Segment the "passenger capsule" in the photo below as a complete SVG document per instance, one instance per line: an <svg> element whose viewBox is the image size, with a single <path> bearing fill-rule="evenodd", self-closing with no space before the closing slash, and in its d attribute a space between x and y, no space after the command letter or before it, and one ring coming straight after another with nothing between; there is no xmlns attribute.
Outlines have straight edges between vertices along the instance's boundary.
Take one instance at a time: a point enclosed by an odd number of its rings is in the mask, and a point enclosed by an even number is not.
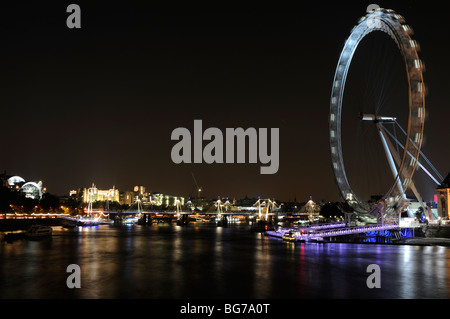
<svg viewBox="0 0 450 319"><path fill-rule="evenodd" d="M413 33L413 31L411 27L407 25L402 25L403 30L409 35L412 35Z"/></svg>
<svg viewBox="0 0 450 319"><path fill-rule="evenodd" d="M416 51L420 51L420 46L416 40L409 40L409 41L411 48L415 49Z"/></svg>

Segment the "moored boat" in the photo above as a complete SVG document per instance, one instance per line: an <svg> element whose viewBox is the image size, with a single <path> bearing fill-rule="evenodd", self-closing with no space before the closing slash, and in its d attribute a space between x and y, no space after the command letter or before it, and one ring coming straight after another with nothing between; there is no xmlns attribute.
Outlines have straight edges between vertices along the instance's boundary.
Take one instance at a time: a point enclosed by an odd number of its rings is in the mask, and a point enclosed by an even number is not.
<svg viewBox="0 0 450 319"><path fill-rule="evenodd" d="M291 231L284 233L283 238L284 241L288 241L292 242L296 241L296 237L294 233Z"/></svg>
<svg viewBox="0 0 450 319"><path fill-rule="evenodd" d="M76 226L96 226L100 225L100 221L99 223L98 219L86 218L79 218L81 219L77 219Z"/></svg>
<svg viewBox="0 0 450 319"><path fill-rule="evenodd" d="M3 239L7 242L12 242L15 240L21 239L25 238L25 232L23 231L11 231L13 232L6 233L4 234Z"/></svg>
<svg viewBox="0 0 450 319"><path fill-rule="evenodd" d="M38 225L33 225L25 232L25 237L29 239L36 239L48 237L51 237L52 233L52 229L50 226Z"/></svg>

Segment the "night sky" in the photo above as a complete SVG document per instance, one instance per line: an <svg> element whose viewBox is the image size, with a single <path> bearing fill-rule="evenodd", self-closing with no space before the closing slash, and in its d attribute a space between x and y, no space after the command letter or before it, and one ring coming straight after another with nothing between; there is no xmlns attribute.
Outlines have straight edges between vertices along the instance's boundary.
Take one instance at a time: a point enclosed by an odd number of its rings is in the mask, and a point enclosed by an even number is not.
<svg viewBox="0 0 450 319"><path fill-rule="evenodd" d="M238 4L173 6L164 7L125 2L120 5L107 2L45 2L0 5L1 58L0 101L2 109L0 169L29 180L42 180L50 193L66 196L70 189L90 186L93 182L100 188L116 187L120 190L131 190L134 185L145 185L148 190L182 196L195 195L192 172L203 189L206 197L273 197L283 200L306 200L311 196L316 200L334 201L340 199L330 163L328 135L329 102L333 77L342 47L352 28L371 2L346 3L341 1L287 4L263 7ZM426 64L425 80L429 91L426 102L429 118L425 127L426 143L423 150L444 177L450 170L450 141L448 95L450 67L447 11L428 2L386 2L377 4L397 11L415 31L413 38L421 44L420 56ZM178 127L185 127L193 132L194 119L203 119L203 128L218 127L224 132L227 127L280 128L280 167L275 175L260 175L260 164L174 164L169 156L175 141L171 141L171 132ZM81 29L68 29L66 8L71 3L81 6ZM434 186L424 182L425 200L431 199Z"/></svg>

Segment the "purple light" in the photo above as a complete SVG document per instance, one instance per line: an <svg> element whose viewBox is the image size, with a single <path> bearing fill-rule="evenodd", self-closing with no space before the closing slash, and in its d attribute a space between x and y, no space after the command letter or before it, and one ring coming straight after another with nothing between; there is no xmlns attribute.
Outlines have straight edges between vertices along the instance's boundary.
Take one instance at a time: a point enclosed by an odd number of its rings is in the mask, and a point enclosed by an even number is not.
<svg viewBox="0 0 450 319"><path fill-rule="evenodd" d="M271 236L278 237L282 238L286 232L294 231L295 235L297 241L302 240L308 241L314 239L321 239L325 237L330 237L347 235L352 234L363 233L373 231L387 230L392 229L396 229L400 228L399 225L391 224L379 226L380 225L372 226L350 227L342 229L314 232L302 234L297 230L288 229L276 231L267 231L266 233ZM322 225L325 227L327 225ZM320 227L319 225L315 227ZM327 226L330 228L330 225Z"/></svg>

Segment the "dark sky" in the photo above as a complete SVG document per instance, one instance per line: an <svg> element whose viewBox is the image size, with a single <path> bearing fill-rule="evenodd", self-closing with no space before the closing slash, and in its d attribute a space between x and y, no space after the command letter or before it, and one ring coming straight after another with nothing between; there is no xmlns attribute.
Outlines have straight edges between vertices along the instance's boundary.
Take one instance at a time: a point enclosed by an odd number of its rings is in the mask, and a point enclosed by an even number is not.
<svg viewBox="0 0 450 319"><path fill-rule="evenodd" d="M93 182L100 188L115 187L125 191L139 184L153 191L186 196L194 190L192 172L208 197L227 196L239 198L245 196L275 197L284 200L307 200L311 194L315 200L339 200L330 162L328 140L328 113L332 81L340 52L351 29L371 2L301 3L262 7L239 4L172 6L163 7L126 2L120 5L107 2L77 2L81 8L82 29L68 29L66 7L72 2L60 1L53 3L42 1L31 4L0 5L1 60L0 101L2 109L0 169L29 180L43 180L49 192L64 196L70 189L89 186ZM378 5L395 10L405 17L422 49L420 55L427 67L425 78L429 91L427 102L429 117L425 127L426 141L424 151L443 176L450 171L450 139L448 98L450 63L448 56L449 40L446 12L439 9L439 4L388 1ZM185 127L193 131L193 119L203 119L203 128L280 128L280 167L276 175L260 175L260 164L174 164L169 156L172 147L171 132L178 127ZM433 184L424 191L431 197Z"/></svg>

